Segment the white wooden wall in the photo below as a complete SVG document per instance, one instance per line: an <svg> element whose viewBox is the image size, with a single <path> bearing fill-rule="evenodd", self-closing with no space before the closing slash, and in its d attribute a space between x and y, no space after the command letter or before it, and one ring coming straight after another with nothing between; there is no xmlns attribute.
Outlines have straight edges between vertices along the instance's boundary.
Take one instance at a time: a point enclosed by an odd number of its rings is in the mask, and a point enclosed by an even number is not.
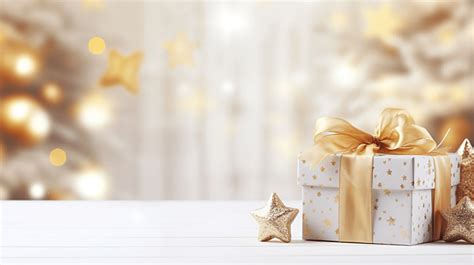
<svg viewBox="0 0 474 265"><path fill-rule="evenodd" d="M310 66L312 59L305 51L310 50L312 29L308 27L311 17L303 4L291 12L279 7L280 15L273 13L269 20L266 4L210 4L196 2L187 4L182 3L179 8L169 3L145 3L144 14L144 47L146 58L143 81L143 89L140 95L140 141L138 182L138 196L143 198L216 199L250 199L263 198L273 191L277 191L284 197L298 198L299 190L295 183L295 164L300 138L299 131L305 121L292 93L298 93L292 78L308 79L307 73L298 72ZM198 47L194 55L194 67L181 66L173 69L167 65L167 54L161 48L164 42L175 37L177 32L185 32ZM195 98L196 93L202 93L205 98L204 109L189 109L181 104ZM306 131L311 134L312 121ZM302 80L302 86L308 80Z"/></svg>
<svg viewBox="0 0 474 265"><path fill-rule="evenodd" d="M109 93L120 101L117 120L112 128L122 146L112 158L109 153L103 156L113 180L113 198L160 199L264 199L274 190L284 199L299 199L300 190L296 183L295 170L297 154L311 144L314 123L319 116L328 115L346 118L361 128L371 131L381 110L388 106L403 107L411 111L422 124L438 113L452 113L467 106L465 102L436 104L423 99L423 90L414 90L428 82L408 73L389 80L400 80L391 89L396 92L387 97L381 96L388 85L374 78L373 72L384 71L383 64L395 60L373 52L379 47L369 40L363 40L363 5L378 6L383 2L338 2L328 1L306 2L243 2L239 3L146 1L138 4L122 3L133 5L132 10L116 6L115 20L131 27L125 30L115 29L127 41L123 48L128 52L141 47L146 55L141 72L141 92L136 98L123 91L115 90ZM194 53L194 66L179 66L173 69L168 66L168 55L163 47L164 43L175 38L177 33L184 33L197 47ZM343 13L347 20L344 30L335 28L333 18ZM359 64L348 74L345 65L354 62ZM419 49L408 42L396 48ZM424 8L415 5L410 10L417 13ZM122 16L131 16L125 21Z"/></svg>

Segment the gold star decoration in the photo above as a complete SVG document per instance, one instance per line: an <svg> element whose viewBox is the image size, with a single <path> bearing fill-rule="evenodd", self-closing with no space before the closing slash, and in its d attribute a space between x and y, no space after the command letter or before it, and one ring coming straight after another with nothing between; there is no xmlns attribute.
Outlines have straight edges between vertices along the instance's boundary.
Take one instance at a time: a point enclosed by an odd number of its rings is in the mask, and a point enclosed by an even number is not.
<svg viewBox="0 0 474 265"><path fill-rule="evenodd" d="M193 53L196 47L196 45L190 41L185 33L178 33L174 40L169 41L165 42L163 46L168 54L168 60L170 67L174 68L179 65L183 65L192 66L194 65L193 57Z"/></svg>
<svg viewBox="0 0 474 265"><path fill-rule="evenodd" d="M389 220L388 218L387 221L390 226L391 225L395 225L396 219L390 216Z"/></svg>
<svg viewBox="0 0 474 265"><path fill-rule="evenodd" d="M451 242L459 240L464 240L474 245L474 205L469 197L465 196L455 207L445 211L442 211L442 216L447 222L446 229L443 238L446 242Z"/></svg>
<svg viewBox="0 0 474 265"><path fill-rule="evenodd" d="M138 93L139 89L138 73L141 62L143 58L143 54L140 52L136 52L128 56L122 56L118 51L112 50L109 55L108 66L99 83L104 87L117 85L121 84L130 92L136 94Z"/></svg>
<svg viewBox="0 0 474 265"><path fill-rule="evenodd" d="M327 217L326 220L325 218L323 222L326 228L329 228L330 227L332 223L331 224L331 219L330 221Z"/></svg>
<svg viewBox="0 0 474 265"><path fill-rule="evenodd" d="M378 39L385 40L391 37L397 33L401 29L403 25L401 20L397 14L393 10L389 5L384 5L374 8L370 8L365 11L364 14L366 22L366 29L365 33L368 38L374 38Z"/></svg>
<svg viewBox="0 0 474 265"><path fill-rule="evenodd" d="M468 139L465 139L459 148L457 152L461 157L460 169L461 175L460 185L458 186L457 195L458 199L468 195L469 198L474 200L474 151Z"/></svg>
<svg viewBox="0 0 474 265"><path fill-rule="evenodd" d="M402 239L407 239L411 238L408 236L410 235L407 230L403 229L400 229L400 235Z"/></svg>
<svg viewBox="0 0 474 265"><path fill-rule="evenodd" d="M291 241L291 224L300 210L288 207L285 206L276 193L272 193L268 202L266 206L260 209L255 210L251 214L256 221L259 225L258 241L268 241L275 238L287 243Z"/></svg>

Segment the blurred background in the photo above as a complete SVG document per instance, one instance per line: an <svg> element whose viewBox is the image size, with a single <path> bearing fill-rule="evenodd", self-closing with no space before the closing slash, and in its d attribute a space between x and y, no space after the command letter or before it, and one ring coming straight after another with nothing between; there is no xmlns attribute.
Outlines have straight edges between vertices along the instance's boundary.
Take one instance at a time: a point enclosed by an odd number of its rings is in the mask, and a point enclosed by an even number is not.
<svg viewBox="0 0 474 265"><path fill-rule="evenodd" d="M79 1L26 1L0 0L0 199L265 199L273 190L286 199L300 199L300 189L296 184L296 155L310 146L316 118L325 115L342 117L362 129L372 131L384 107L399 107L407 109L418 123L428 128L436 140L440 140L449 127L452 131L447 141L454 151L465 137L474 140L474 1L336 1L324 0L312 2L278 1L231 2L193 1L188 2L87 0Z"/></svg>

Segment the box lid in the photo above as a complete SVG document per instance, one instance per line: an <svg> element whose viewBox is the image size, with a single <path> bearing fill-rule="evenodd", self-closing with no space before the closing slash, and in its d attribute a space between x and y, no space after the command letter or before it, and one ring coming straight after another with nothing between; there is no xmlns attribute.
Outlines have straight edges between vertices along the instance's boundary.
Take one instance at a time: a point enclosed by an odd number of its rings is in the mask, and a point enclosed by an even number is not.
<svg viewBox="0 0 474 265"><path fill-rule="evenodd" d="M410 155L375 155L373 159L373 173L372 189L378 189L401 190L434 189L435 185L435 177L434 160L432 156ZM298 166L297 175L299 185L326 187L339 187L339 172L341 155L331 155L317 165L311 168L306 161L298 159ZM460 181L460 156L451 152L449 155L451 162L451 185L458 185Z"/></svg>

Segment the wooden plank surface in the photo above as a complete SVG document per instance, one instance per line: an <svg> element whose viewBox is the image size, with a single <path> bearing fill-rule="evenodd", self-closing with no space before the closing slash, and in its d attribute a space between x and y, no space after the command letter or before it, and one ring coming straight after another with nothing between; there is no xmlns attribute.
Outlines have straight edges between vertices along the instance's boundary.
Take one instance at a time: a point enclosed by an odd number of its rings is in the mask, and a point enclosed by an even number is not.
<svg viewBox="0 0 474 265"><path fill-rule="evenodd" d="M261 243L256 240L257 226L248 213L252 210L263 206L265 202L254 201L60 201L5 201L0 203L0 264L168 264L224 263L228 264L255 263L263 264L284 263L324 263L426 264L430 263L443 264L473 264L474 249L472 245L460 243L456 244L439 242L414 246L397 246L305 241L301 240L301 220L299 215L293 225L293 241L289 244L274 242ZM292 201L287 204L293 207L299 207L300 202Z"/></svg>

